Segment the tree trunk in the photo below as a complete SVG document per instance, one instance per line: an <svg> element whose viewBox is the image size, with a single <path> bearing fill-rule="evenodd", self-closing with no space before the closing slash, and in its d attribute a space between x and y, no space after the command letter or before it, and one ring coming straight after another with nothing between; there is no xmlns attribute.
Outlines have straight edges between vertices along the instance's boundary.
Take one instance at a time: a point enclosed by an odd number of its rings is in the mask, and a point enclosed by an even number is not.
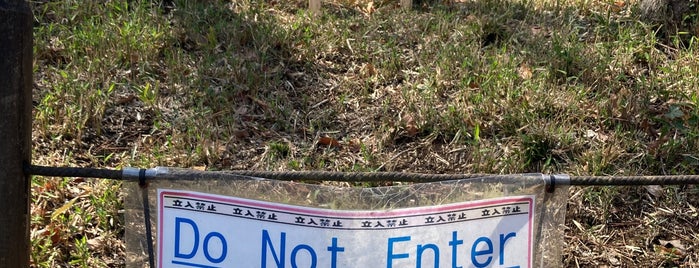
<svg viewBox="0 0 699 268"><path fill-rule="evenodd" d="M686 16L697 12L696 7L696 1L688 0L641 0L640 5L641 14L644 19L651 22L666 23L672 23L678 25L683 23Z"/></svg>
<svg viewBox="0 0 699 268"><path fill-rule="evenodd" d="M699 29L696 17L697 12L698 0L641 0L640 5L641 19L645 22L659 29L658 32L661 38L668 40L672 37L677 36L683 43L691 38L699 34Z"/></svg>

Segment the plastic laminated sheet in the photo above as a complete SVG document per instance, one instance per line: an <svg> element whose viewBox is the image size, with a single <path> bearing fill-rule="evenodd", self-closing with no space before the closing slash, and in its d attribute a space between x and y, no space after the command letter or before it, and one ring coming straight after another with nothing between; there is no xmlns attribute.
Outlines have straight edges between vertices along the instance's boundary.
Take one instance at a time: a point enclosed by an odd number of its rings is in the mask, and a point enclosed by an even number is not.
<svg viewBox="0 0 699 268"><path fill-rule="evenodd" d="M127 249L127 267L148 267L151 261L158 267L449 267L560 267L565 211L568 195L567 185L558 183L552 192L551 176L539 174L510 175L425 183L397 183L393 186L379 187L350 187L348 183L332 182L317 184L262 179L242 176L178 178L178 169L157 167L144 188L137 182L125 182L125 238Z"/></svg>

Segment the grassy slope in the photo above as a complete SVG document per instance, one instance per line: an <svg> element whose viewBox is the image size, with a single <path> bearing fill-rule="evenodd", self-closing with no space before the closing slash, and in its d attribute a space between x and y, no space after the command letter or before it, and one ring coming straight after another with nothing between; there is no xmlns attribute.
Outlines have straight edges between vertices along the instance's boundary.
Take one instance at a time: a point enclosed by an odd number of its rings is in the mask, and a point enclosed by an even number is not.
<svg viewBox="0 0 699 268"><path fill-rule="evenodd" d="M577 175L670 174L696 174L699 161L697 138L699 134L698 52L696 44L661 35L652 26L639 20L634 2L581 1L460 1L403 12L391 1L328 1L321 16L313 18L304 13L305 1L176 1L175 9L137 1L82 2L66 0L33 2L36 19L35 36L34 148L36 164L112 167L131 166L203 166L214 169L375 171L407 171L431 173L490 173L557 172ZM565 266L597 267L601 265L690 266L699 265L698 238L699 189L693 186L652 188L598 187L572 189L567 222ZM124 265L119 185L112 182L35 178L33 185L32 232L34 265L44 267L71 266L95 267ZM58 209L72 199L67 211Z"/></svg>

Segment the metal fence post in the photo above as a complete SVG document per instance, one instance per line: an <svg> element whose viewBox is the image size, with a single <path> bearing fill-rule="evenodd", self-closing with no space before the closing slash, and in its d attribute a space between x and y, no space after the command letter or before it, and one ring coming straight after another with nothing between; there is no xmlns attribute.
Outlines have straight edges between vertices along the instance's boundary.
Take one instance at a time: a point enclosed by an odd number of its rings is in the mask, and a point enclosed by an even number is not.
<svg viewBox="0 0 699 268"><path fill-rule="evenodd" d="M29 235L30 213L30 177L23 170L24 165L30 163L31 153L31 124L32 116L31 112L32 90L32 55L33 51L32 14L27 1L5 0L0 0L0 204L3 212L0 216L0 267L29 267L30 246Z"/></svg>

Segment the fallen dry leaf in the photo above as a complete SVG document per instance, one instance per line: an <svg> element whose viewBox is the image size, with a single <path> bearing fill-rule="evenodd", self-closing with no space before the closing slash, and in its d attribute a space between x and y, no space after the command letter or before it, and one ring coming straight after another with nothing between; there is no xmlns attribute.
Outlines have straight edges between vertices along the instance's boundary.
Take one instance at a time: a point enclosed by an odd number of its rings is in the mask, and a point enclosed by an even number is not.
<svg viewBox="0 0 699 268"><path fill-rule="evenodd" d="M104 242L104 237L102 236L98 236L100 237L97 237L87 240L87 244L89 249L95 251L93 250L97 250L103 246Z"/></svg>
<svg viewBox="0 0 699 268"><path fill-rule="evenodd" d="M373 14L375 10L374 3L372 0L371 2L367 3L366 7L363 10L366 16L371 16Z"/></svg>
<svg viewBox="0 0 699 268"><path fill-rule="evenodd" d="M470 89L476 89L480 87L479 84L473 81L471 81L468 86L469 86Z"/></svg>
<svg viewBox="0 0 699 268"><path fill-rule="evenodd" d="M76 196L76 197L65 203L65 204L54 211L51 216L51 220L53 220L64 213L70 209L81 196Z"/></svg>
<svg viewBox="0 0 699 268"><path fill-rule="evenodd" d="M648 191L649 194L656 198L660 198L664 196L665 192L663 187L659 185L648 185L643 187Z"/></svg>
<svg viewBox="0 0 699 268"><path fill-rule="evenodd" d="M406 115L406 116L402 118L404 122L406 131L409 136L415 136L418 132L419 130L415 121L414 117L410 115Z"/></svg>
<svg viewBox="0 0 699 268"><path fill-rule="evenodd" d="M327 146L333 148L337 148L341 147L341 146L338 140L335 139L330 137L322 137L318 139L318 144L325 146Z"/></svg>
<svg viewBox="0 0 699 268"><path fill-rule="evenodd" d="M361 70L360 73L363 78L371 77L377 74L375 67L370 63L368 63L364 65Z"/></svg>
<svg viewBox="0 0 699 268"><path fill-rule="evenodd" d="M678 258L683 256L684 255L683 251L677 248L671 247L667 247L663 245L654 245L654 249L656 253L664 255L670 255L670 256Z"/></svg>
<svg viewBox="0 0 699 268"><path fill-rule="evenodd" d="M619 12L623 10L626 5L626 2L624 1L615 1L611 7L612 11L615 12Z"/></svg>
<svg viewBox="0 0 699 268"><path fill-rule="evenodd" d="M683 244L679 239L669 240L665 240L659 239L661 240L658 240L660 244L666 248L673 248L679 250L680 254L681 252L682 251L686 249L686 248Z"/></svg>
<svg viewBox="0 0 699 268"><path fill-rule="evenodd" d="M406 129L408 135L411 136L415 136L418 132L419 130L415 124L408 124L405 129Z"/></svg>
<svg viewBox="0 0 699 268"><path fill-rule="evenodd" d="M61 234L61 230L62 230L66 227L60 226L58 226L52 223L50 224L49 224L43 229L37 232L36 235L41 236L48 236L54 246L62 243L64 239L62 235Z"/></svg>
<svg viewBox="0 0 699 268"><path fill-rule="evenodd" d="M526 64L522 63L518 68L517 72L520 77L521 78L527 80L531 79L533 75L532 72L531 68Z"/></svg>
<svg viewBox="0 0 699 268"><path fill-rule="evenodd" d="M116 104L119 105L127 104L136 99L136 96L134 95L126 95L128 96L120 97L120 98L116 100Z"/></svg>
<svg viewBox="0 0 699 268"><path fill-rule="evenodd" d="M249 137L250 137L250 133L246 130L234 130L233 133L236 138L241 139L245 139Z"/></svg>
<svg viewBox="0 0 699 268"><path fill-rule="evenodd" d="M354 138L349 141L349 147L351 151L356 153L357 152L361 151L362 143L360 139L358 138Z"/></svg>

